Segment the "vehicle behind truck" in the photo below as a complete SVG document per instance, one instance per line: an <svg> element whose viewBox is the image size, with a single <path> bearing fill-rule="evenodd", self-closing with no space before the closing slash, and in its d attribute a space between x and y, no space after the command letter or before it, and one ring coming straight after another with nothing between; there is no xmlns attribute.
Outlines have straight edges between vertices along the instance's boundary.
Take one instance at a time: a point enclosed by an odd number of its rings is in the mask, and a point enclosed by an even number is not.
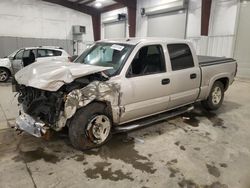
<svg viewBox="0 0 250 188"><path fill-rule="evenodd" d="M197 56L193 47L189 41L182 40L161 38L157 39L149 38L141 39L131 38L118 40L104 40L98 42L84 52L71 64L59 62L52 64L48 62L43 64L37 63L29 65L17 73L15 77L17 82L16 88L19 94L18 101L20 105L20 115L16 121L16 128L29 133L37 137L41 137L47 134L50 130L59 131L66 126L69 128L69 139L74 147L81 150L97 147L108 141L113 133L133 130L183 113L193 109L193 104L200 101L207 110L217 110L222 104L225 92L233 81L237 71L237 62L233 59L202 56Z"/></svg>
<svg viewBox="0 0 250 188"><path fill-rule="evenodd" d="M0 82L7 82L9 78L10 77L15 75L15 73L22 69L24 67L36 62L40 62L55 61L69 62L71 59L70 55L64 50L60 47L50 46L42 46L38 47L28 47L19 49L14 52L6 57L2 58L0 58Z"/></svg>

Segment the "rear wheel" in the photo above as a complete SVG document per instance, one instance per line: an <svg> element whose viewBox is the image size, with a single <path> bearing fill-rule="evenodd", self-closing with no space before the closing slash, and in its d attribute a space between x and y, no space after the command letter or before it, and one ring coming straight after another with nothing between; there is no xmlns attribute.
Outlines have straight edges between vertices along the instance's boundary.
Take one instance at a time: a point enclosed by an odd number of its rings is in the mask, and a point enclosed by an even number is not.
<svg viewBox="0 0 250 188"><path fill-rule="evenodd" d="M72 120L69 127L69 137L72 144L76 149L84 150L93 148L101 146L109 140L111 136L111 131L112 123L106 108L106 105L101 103L94 102L85 107L82 108L77 111Z"/></svg>
<svg viewBox="0 0 250 188"><path fill-rule="evenodd" d="M224 86L222 82L218 81L216 81L212 87L212 88L208 97L207 100L203 101L202 100L202 105L208 110L217 110L222 104L224 97Z"/></svg>
<svg viewBox="0 0 250 188"><path fill-rule="evenodd" d="M0 82L6 82L9 78L10 74L8 70L4 68L0 68Z"/></svg>

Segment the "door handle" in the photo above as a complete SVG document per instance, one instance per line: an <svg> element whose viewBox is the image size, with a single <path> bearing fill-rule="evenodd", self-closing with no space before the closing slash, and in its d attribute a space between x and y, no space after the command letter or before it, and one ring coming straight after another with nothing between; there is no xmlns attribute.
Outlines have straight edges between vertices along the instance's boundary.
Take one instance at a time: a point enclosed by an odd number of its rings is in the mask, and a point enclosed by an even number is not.
<svg viewBox="0 0 250 188"><path fill-rule="evenodd" d="M166 78L168 79L164 79L161 81L162 85L166 85L170 83L170 79Z"/></svg>
<svg viewBox="0 0 250 188"><path fill-rule="evenodd" d="M198 74L194 73L190 75L190 79L194 79L198 76L196 75Z"/></svg>

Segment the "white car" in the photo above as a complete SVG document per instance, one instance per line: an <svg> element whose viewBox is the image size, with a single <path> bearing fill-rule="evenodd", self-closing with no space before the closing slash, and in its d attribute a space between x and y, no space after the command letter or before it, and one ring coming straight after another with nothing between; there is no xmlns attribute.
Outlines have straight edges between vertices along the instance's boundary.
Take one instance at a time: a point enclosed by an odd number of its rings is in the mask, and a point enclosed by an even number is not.
<svg viewBox="0 0 250 188"><path fill-rule="evenodd" d="M32 63L37 62L42 62L53 61L70 62L71 57L66 51L59 47L45 46L41 46L39 47L34 47L22 48L14 52L5 58L1 58L0 61L0 82L6 82L9 78L12 74L13 75L21 69L26 66Z"/></svg>

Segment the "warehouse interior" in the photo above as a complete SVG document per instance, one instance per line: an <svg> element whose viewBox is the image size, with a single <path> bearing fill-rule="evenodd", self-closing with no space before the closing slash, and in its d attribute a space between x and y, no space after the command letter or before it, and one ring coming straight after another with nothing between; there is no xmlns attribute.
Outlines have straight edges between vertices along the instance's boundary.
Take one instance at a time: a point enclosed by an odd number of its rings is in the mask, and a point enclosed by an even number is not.
<svg viewBox="0 0 250 188"><path fill-rule="evenodd" d="M244 0L21 0L0 0L0 145L0 187L35 187L129 187L210 188L250 188L249 176L250 172L249 112L250 108L250 52L248 47L250 42L250 23L248 19L250 15L250 0ZM15 130L16 119L19 114L19 107L17 97L17 93L13 92L14 73L7 72L8 79L2 83L1 77L5 72L1 72L1 66L5 71L6 58L14 61L11 66L12 70L25 59L14 60L20 50L33 50L38 62L38 56L43 57L45 61L73 61L89 50L97 41L107 41L116 39L129 40L135 37L143 40L173 38L177 40L189 41L198 56L213 56L222 58L233 59L237 62L237 73L233 83L225 93L224 102L219 110L210 112L203 109L199 104L195 104L194 110L134 131L116 134L107 143L100 147L85 151L80 151L71 146L66 129L57 133L53 133L53 137L39 138Z"/></svg>

